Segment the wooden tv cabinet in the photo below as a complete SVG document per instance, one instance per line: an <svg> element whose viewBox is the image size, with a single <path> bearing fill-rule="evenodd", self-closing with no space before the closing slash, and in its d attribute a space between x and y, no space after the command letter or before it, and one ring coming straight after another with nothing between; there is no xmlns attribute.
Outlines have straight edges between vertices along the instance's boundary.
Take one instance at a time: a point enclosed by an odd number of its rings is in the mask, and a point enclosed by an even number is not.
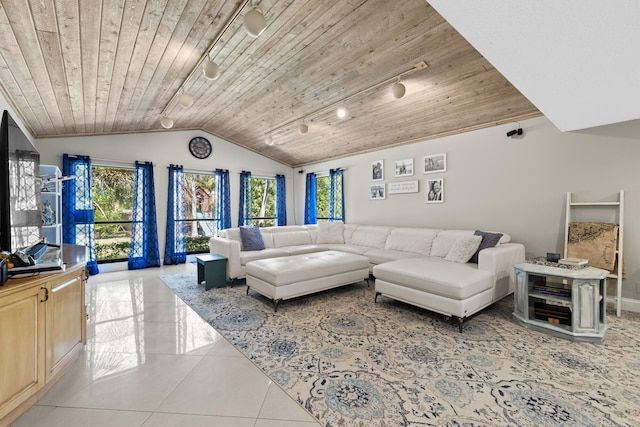
<svg viewBox="0 0 640 427"><path fill-rule="evenodd" d="M85 274L86 256L86 247L64 244L61 249L65 270L61 272L44 274L23 278L11 278L0 290L0 370L0 426L8 425L29 409L55 382L72 363L86 342Z"/></svg>

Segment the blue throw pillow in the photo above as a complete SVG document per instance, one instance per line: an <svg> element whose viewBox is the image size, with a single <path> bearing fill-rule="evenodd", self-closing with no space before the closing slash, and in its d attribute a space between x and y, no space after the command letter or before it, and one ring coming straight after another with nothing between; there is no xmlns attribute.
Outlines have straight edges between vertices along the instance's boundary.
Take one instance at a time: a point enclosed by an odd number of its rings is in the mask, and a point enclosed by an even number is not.
<svg viewBox="0 0 640 427"><path fill-rule="evenodd" d="M265 245L260 229L257 227L253 227L242 226L240 229L240 234L243 251L250 251L261 250L265 249Z"/></svg>
<svg viewBox="0 0 640 427"><path fill-rule="evenodd" d="M496 246L499 241L503 235L502 233L498 233L484 232L476 229L474 235L482 236L482 240L478 249L474 254L469 261L471 263L478 263L478 255L480 251L484 249L489 248Z"/></svg>

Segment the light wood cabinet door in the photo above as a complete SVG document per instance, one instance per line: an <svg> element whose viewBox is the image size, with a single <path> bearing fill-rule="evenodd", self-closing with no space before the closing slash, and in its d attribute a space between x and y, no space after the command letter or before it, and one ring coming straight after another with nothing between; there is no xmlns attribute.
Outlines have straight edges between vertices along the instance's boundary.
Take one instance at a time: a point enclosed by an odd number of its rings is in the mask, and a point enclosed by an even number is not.
<svg viewBox="0 0 640 427"><path fill-rule="evenodd" d="M14 409L44 386L45 382L45 370L43 354L45 343L45 286L37 286L30 287L0 297L0 419Z"/></svg>
<svg viewBox="0 0 640 427"><path fill-rule="evenodd" d="M84 324L85 318L81 315L84 311L84 296L83 275L82 270L64 274L46 283L49 290L46 312L46 374L47 382L69 363L76 354L77 347L83 345Z"/></svg>

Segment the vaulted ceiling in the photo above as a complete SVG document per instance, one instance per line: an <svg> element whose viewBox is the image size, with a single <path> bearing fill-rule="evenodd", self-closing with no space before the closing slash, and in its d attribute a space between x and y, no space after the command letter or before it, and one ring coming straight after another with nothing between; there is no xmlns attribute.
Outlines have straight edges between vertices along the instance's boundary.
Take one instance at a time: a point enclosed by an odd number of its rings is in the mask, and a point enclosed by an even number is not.
<svg viewBox="0 0 640 427"><path fill-rule="evenodd" d="M424 0L259 0L252 3L264 13L267 29L256 39L248 35L243 26L243 16L253 7L249 0L235 2L220 0L112 0L108 1L52 0L1 0L0 9L0 89L35 138L165 131L160 122L163 111L174 120L173 130L201 130L293 167L539 116L541 112L508 81L441 16ZM216 80L206 80L200 67L208 55L220 65L222 75ZM401 80L407 92L400 100L391 96L390 87L406 71ZM176 101L181 90L193 96L195 103L186 109ZM346 119L337 119L334 108L343 101L349 112ZM305 135L297 131L303 118L309 129ZM266 136L272 137L274 145L265 144ZM424 61L426 69L414 68Z"/></svg>

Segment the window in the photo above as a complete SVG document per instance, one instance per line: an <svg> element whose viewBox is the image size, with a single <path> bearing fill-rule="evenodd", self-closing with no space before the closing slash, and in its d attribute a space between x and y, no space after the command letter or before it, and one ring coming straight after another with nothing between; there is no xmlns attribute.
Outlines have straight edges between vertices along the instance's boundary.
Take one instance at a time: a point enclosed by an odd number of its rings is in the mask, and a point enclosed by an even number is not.
<svg viewBox="0 0 640 427"><path fill-rule="evenodd" d="M135 170L131 168L100 166L93 165L91 170L92 176L92 192L94 204L94 210L96 245L96 258L99 263L122 261L128 260L130 250L132 221Z"/></svg>
<svg viewBox="0 0 640 427"><path fill-rule="evenodd" d="M204 253L209 252L209 241L210 237L215 235L218 227L218 220L215 216L217 199L216 192L216 177L212 174L197 174L184 172L185 182L186 222L187 227L186 234L186 240L187 254L200 253Z"/></svg>
<svg viewBox="0 0 640 427"><path fill-rule="evenodd" d="M316 176L316 218L318 222L327 222L329 219L329 198L330 176Z"/></svg>
<svg viewBox="0 0 640 427"><path fill-rule="evenodd" d="M329 176L324 176L316 177L316 219L318 222L337 221L344 221L343 181L342 169L331 169Z"/></svg>
<svg viewBox="0 0 640 427"><path fill-rule="evenodd" d="M251 220L249 225L261 227L272 226L276 226L276 187L274 178L259 178L251 177Z"/></svg>

